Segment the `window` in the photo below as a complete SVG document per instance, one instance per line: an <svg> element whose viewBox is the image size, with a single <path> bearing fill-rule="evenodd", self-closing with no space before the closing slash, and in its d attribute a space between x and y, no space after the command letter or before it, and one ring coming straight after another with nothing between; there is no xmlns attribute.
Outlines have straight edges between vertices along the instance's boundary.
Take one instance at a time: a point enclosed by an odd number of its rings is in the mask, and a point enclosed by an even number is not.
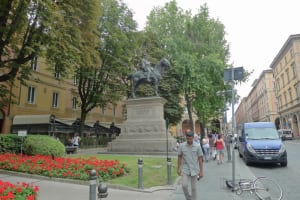
<svg viewBox="0 0 300 200"><path fill-rule="evenodd" d="M287 60L286 56L284 57L285 65L287 64Z"/></svg>
<svg viewBox="0 0 300 200"><path fill-rule="evenodd" d="M52 106L53 108L57 108L58 106L58 100L59 94L56 92L53 93L52 102Z"/></svg>
<svg viewBox="0 0 300 200"><path fill-rule="evenodd" d="M282 98L283 97L279 96L279 103L278 101L279 105L279 110L278 111L282 110Z"/></svg>
<svg viewBox="0 0 300 200"><path fill-rule="evenodd" d="M60 79L60 74L59 70L60 72L59 68L60 69L58 65L55 65L55 69L54 72L55 70L54 76L56 79Z"/></svg>
<svg viewBox="0 0 300 200"><path fill-rule="evenodd" d="M290 87L288 90L288 91L290 99L290 103L292 103L293 99L292 95L292 91Z"/></svg>
<svg viewBox="0 0 300 200"><path fill-rule="evenodd" d="M77 97L73 97L72 100L72 109L75 110L77 109Z"/></svg>
<svg viewBox="0 0 300 200"><path fill-rule="evenodd" d="M282 71L282 63L280 61L280 68Z"/></svg>
<svg viewBox="0 0 300 200"><path fill-rule="evenodd" d="M293 58L294 54L294 52L292 48L290 50L290 57Z"/></svg>
<svg viewBox="0 0 300 200"><path fill-rule="evenodd" d="M74 76L73 79L73 84L76 85L78 84L78 81L76 76Z"/></svg>
<svg viewBox="0 0 300 200"><path fill-rule="evenodd" d="M287 68L286 73L287 79L287 83L291 82L290 81L289 70Z"/></svg>
<svg viewBox="0 0 300 200"><path fill-rule="evenodd" d="M283 89L285 85L284 77L284 74L282 74L281 76L282 84Z"/></svg>
<svg viewBox="0 0 300 200"><path fill-rule="evenodd" d="M287 99L287 95L285 91L284 94L285 105L286 107L288 103Z"/></svg>
<svg viewBox="0 0 300 200"><path fill-rule="evenodd" d="M300 95L299 90L299 88L296 84L295 89L296 95L297 97L297 101Z"/></svg>
<svg viewBox="0 0 300 200"><path fill-rule="evenodd" d="M293 77L295 80L296 76L296 66L294 62L293 61L292 66Z"/></svg>
<svg viewBox="0 0 300 200"><path fill-rule="evenodd" d="M116 113L116 106L114 104L113 109L113 117L115 117Z"/></svg>
<svg viewBox="0 0 300 200"><path fill-rule="evenodd" d="M35 102L35 87L31 86L29 86L28 89L27 99L27 103L32 104L36 103Z"/></svg>
<svg viewBox="0 0 300 200"><path fill-rule="evenodd" d="M31 68L33 71L37 71L37 57L34 57L31 61Z"/></svg>
<svg viewBox="0 0 300 200"><path fill-rule="evenodd" d="M276 82L277 84L277 89L280 90L280 82L279 77Z"/></svg>

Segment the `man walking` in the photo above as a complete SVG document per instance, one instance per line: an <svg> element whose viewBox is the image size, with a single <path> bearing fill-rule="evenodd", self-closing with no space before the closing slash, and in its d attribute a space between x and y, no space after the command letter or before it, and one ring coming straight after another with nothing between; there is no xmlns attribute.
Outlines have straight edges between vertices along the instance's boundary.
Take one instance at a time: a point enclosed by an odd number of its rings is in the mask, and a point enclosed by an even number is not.
<svg viewBox="0 0 300 200"><path fill-rule="evenodd" d="M203 177L203 153L201 147L194 142L194 133L190 131L189 130L186 134L186 142L180 144L178 151L178 170L177 172L179 176L182 176L182 187L186 200L196 200L197 198L196 181ZM188 189L189 181L191 184L191 194L190 194Z"/></svg>

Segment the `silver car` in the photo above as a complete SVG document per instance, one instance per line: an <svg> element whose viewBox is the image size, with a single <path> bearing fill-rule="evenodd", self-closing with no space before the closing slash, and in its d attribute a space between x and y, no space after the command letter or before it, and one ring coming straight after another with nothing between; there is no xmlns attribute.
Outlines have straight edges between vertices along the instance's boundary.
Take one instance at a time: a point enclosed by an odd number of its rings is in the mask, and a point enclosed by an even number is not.
<svg viewBox="0 0 300 200"><path fill-rule="evenodd" d="M284 140L292 140L293 138L293 134L291 129L280 129L278 130L280 137Z"/></svg>

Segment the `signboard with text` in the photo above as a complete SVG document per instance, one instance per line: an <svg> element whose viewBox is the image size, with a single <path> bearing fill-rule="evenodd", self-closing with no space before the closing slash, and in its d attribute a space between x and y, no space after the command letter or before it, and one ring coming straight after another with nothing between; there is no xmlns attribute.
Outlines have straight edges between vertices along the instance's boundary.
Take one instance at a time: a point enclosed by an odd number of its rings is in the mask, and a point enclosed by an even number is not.
<svg viewBox="0 0 300 200"><path fill-rule="evenodd" d="M19 130L18 132L18 136L22 136L23 137L27 136L27 130Z"/></svg>

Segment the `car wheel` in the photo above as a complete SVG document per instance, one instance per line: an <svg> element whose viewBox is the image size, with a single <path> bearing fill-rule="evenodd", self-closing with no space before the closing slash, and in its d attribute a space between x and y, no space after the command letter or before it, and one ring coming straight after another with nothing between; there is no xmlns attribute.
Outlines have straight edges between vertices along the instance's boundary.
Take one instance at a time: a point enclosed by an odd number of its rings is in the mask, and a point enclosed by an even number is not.
<svg viewBox="0 0 300 200"><path fill-rule="evenodd" d="M279 164L283 167L286 167L287 166L287 162L282 162Z"/></svg>
<svg viewBox="0 0 300 200"><path fill-rule="evenodd" d="M239 157L242 158L242 155L239 151Z"/></svg>
<svg viewBox="0 0 300 200"><path fill-rule="evenodd" d="M247 166L249 166L251 163L245 158L247 157L244 157L244 161Z"/></svg>

